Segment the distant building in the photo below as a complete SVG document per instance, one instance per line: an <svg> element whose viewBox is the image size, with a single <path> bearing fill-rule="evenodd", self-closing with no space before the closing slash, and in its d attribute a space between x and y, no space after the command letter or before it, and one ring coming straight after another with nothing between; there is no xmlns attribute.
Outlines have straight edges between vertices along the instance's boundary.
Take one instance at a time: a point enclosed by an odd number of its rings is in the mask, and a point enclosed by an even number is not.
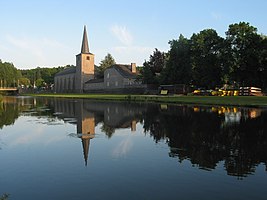
<svg viewBox="0 0 267 200"><path fill-rule="evenodd" d="M95 79L94 54L90 53L89 48L87 36L86 27L84 27L84 30L82 42L81 53L76 56L76 67L68 68L56 74L54 78L54 91L58 93L69 93L74 92L78 93L89 92L112 92L123 93L127 92L131 90L135 92L143 92L145 86L138 82L137 79L138 72L135 63L131 63L131 65L116 64L112 66L105 70L103 79Z"/></svg>

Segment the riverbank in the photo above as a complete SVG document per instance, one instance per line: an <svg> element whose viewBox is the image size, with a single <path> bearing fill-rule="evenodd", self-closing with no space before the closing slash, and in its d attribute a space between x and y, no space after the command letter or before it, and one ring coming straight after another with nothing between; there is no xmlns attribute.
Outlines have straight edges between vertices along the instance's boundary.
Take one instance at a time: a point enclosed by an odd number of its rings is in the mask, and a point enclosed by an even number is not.
<svg viewBox="0 0 267 200"><path fill-rule="evenodd" d="M267 96L258 97L254 96L226 96L222 97L216 96L175 96L177 95L170 96L148 95L122 95L114 94L116 95L110 94L29 94L29 96L46 97L69 98L83 98L87 99L96 100L109 101L107 100L115 101L119 101L142 102L151 102L162 103L183 104L214 105L237 106L261 107L267 107Z"/></svg>

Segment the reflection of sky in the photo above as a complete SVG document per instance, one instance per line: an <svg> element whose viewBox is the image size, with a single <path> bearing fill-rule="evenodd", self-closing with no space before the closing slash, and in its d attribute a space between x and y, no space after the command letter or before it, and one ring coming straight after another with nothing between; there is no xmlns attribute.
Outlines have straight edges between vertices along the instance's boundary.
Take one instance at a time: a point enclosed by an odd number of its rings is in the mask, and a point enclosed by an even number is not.
<svg viewBox="0 0 267 200"><path fill-rule="evenodd" d="M48 145L51 143L59 142L65 138L61 133L68 132L68 129L75 129L76 127L70 124L66 124L62 121L57 120L57 125L50 126L48 119L44 117L42 118L30 116L21 116L16 120L14 125L4 127L1 131L0 129L0 134L2 139L8 147L17 147L21 145ZM51 122L51 123L55 124L55 121Z"/></svg>
<svg viewBox="0 0 267 200"><path fill-rule="evenodd" d="M126 156L128 152L132 149L133 145L133 141L132 141L131 137L128 136L128 137L122 139L120 143L119 141L119 144L114 148L112 153L113 157L117 158L119 157Z"/></svg>
<svg viewBox="0 0 267 200"><path fill-rule="evenodd" d="M0 138L5 144L0 151L0 196L3 191L11 194L12 199L85 199L186 199L225 199L225 193L233 199L246 199L248 193L254 195L249 199L258 199L253 197L266 196L264 180L266 183L266 173L263 172L265 166L261 166L261 176L255 176L241 183L236 181L236 179L226 175L223 162L218 163L217 168L211 171L200 170L196 167L192 167L192 164L188 158L181 163L169 156L170 149L164 141L155 142L150 134L145 134L141 123L137 123L136 132L131 132L131 128L123 129L116 129L112 137L108 138L101 130L101 122L95 128L96 136L90 140L88 166L84 166L83 153L81 139L76 137L69 137L70 133L77 133L76 125L65 123L61 120L55 118L54 125L49 126L49 120L45 117L21 116L16 120L14 125L6 126L0 130Z"/></svg>
<svg viewBox="0 0 267 200"><path fill-rule="evenodd" d="M224 113L225 117L225 121L226 125L228 123L239 123L241 119L241 112L226 112Z"/></svg>

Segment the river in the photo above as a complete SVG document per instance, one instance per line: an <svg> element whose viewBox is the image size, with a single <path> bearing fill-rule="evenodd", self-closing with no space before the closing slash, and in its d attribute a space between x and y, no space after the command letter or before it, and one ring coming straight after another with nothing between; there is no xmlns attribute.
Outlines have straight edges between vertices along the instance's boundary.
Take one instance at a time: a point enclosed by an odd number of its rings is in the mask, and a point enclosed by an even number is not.
<svg viewBox="0 0 267 200"><path fill-rule="evenodd" d="M51 199L162 199L236 199L266 199L267 167L267 110L259 108L208 106L184 105L150 104L122 102L106 102L77 99L44 98L24 97L5 97L1 103L0 110L0 197L5 194L9 194L9 199L15 200L20 199L34 200Z"/></svg>

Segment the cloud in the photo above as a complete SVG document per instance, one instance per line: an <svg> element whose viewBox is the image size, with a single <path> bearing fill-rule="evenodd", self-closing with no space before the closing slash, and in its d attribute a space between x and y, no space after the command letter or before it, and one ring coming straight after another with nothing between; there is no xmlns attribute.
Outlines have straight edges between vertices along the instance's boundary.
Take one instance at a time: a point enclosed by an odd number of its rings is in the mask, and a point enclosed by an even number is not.
<svg viewBox="0 0 267 200"><path fill-rule="evenodd" d="M55 58L56 59L60 58L60 56L55 57L55 55L59 55L58 52L62 52L59 54L62 54L70 49L64 45L57 41L47 38L38 38L20 37L16 37L12 35L7 35L6 38L6 46L10 47L9 48L8 51L11 55L15 56L19 63L23 63L24 59L28 63L34 63L32 67L48 65L53 62L55 62Z"/></svg>
<svg viewBox="0 0 267 200"><path fill-rule="evenodd" d="M123 53L128 52L126 51L133 53L149 53L153 52L154 48L150 47L134 46L129 46L131 47L125 46L116 46L118 47L114 47L114 49L116 52Z"/></svg>
<svg viewBox="0 0 267 200"><path fill-rule="evenodd" d="M10 35L8 36L7 37L7 41L12 45L14 50L18 50L22 52L27 52L37 57L38 59L43 60L45 59L45 55L43 51L43 42L39 40L35 40L27 38L16 38Z"/></svg>
<svg viewBox="0 0 267 200"><path fill-rule="evenodd" d="M15 146L21 144L28 144L38 140L41 141L40 138L41 137L42 137L44 133L44 129L41 127L37 127L34 131L26 133L21 134L21 136L20 136L15 139L14 140L11 144L13 146Z"/></svg>
<svg viewBox="0 0 267 200"><path fill-rule="evenodd" d="M130 137L123 139L119 144L112 152L113 157L118 158L124 156L132 149L133 145L133 143Z"/></svg>
<svg viewBox="0 0 267 200"><path fill-rule="evenodd" d="M129 46L132 44L133 40L133 38L131 34L127 29L125 26L122 26L114 25L111 27L111 31L114 36L124 45Z"/></svg>
<svg viewBox="0 0 267 200"><path fill-rule="evenodd" d="M218 20L222 19L222 15L216 12L212 12L211 15L213 19Z"/></svg>
<svg viewBox="0 0 267 200"><path fill-rule="evenodd" d="M141 67L145 60L149 59L150 53L151 55L154 50L154 48L153 47L137 46L115 46L117 47L113 47L111 51L112 55L114 56L117 63L136 63L139 67L140 65ZM118 60L115 58L119 58L121 60Z"/></svg>

